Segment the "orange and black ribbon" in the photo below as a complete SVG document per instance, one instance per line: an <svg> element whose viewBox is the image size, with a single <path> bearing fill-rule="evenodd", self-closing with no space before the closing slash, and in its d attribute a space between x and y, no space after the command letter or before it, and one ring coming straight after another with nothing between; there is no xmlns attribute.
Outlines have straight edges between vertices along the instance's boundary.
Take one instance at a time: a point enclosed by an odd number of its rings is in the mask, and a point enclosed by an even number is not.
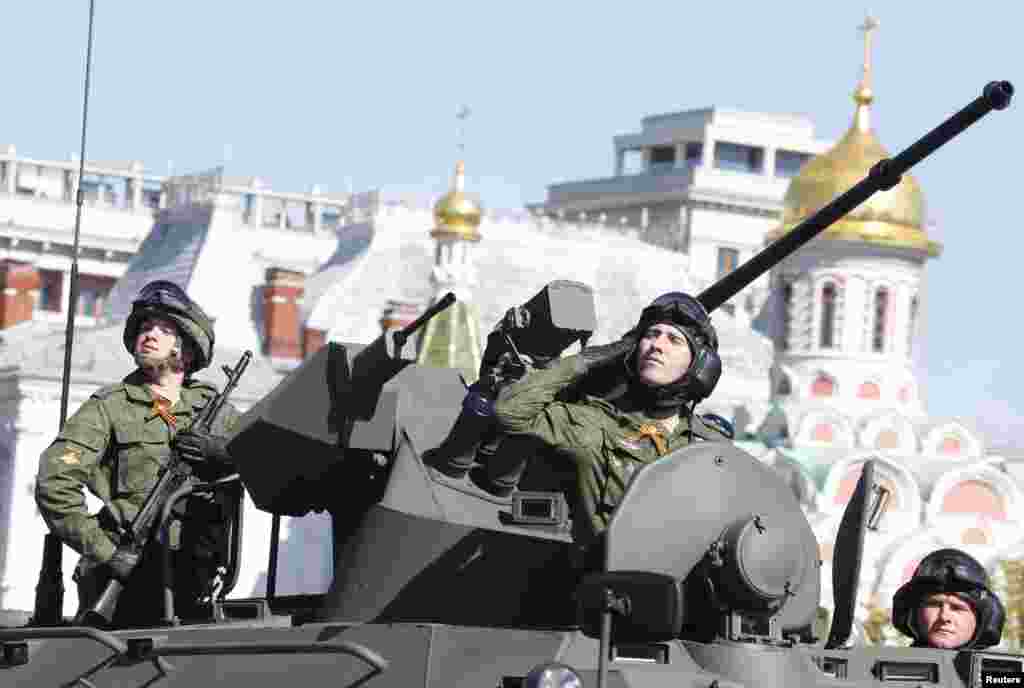
<svg viewBox="0 0 1024 688"><path fill-rule="evenodd" d="M171 430L176 429L177 418L169 411L172 406L171 400L158 396L154 399L153 408L154 413L162 418Z"/></svg>
<svg viewBox="0 0 1024 688"><path fill-rule="evenodd" d="M628 439L638 439L642 437L647 437L651 439L655 446L659 456L665 455L667 451L667 440L662 432L660 427L654 424L642 424L636 434L629 437Z"/></svg>

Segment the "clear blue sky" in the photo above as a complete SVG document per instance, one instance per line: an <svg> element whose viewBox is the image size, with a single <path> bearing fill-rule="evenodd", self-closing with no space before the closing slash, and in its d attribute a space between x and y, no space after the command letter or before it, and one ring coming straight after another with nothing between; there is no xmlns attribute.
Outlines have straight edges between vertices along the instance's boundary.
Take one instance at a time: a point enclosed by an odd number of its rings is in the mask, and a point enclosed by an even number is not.
<svg viewBox="0 0 1024 688"><path fill-rule="evenodd" d="M455 112L462 102L473 108L466 135L468 182L492 209L539 201L551 182L608 175L612 172L611 135L636 129L644 115L711 105L809 114L822 138L837 139L849 125L861 57L859 26L868 8L882 21L875 42L875 131L895 154L976 96L988 80L1007 79L1024 88L1023 11L1018 3L977 1L965 6L915 2L723 2L391 2L336 3L295 0L285 3L98 0L87 155L91 159L138 159L155 172L196 170L219 164L230 144L229 174L262 176L276 189L305 190L316 182L334 191L378 186L438 193L446 187L455 153ZM1021 220L1024 93L1009 110L990 115L915 169L946 250L928 264L927 341L921 364L931 414L977 418L997 439L1024 447L1024 365L1021 361L1022 308L1017 277L1024 272L1024 224ZM63 159L78 150L87 13L87 0L7 3L1 15L0 143L14 143L25 156Z"/></svg>

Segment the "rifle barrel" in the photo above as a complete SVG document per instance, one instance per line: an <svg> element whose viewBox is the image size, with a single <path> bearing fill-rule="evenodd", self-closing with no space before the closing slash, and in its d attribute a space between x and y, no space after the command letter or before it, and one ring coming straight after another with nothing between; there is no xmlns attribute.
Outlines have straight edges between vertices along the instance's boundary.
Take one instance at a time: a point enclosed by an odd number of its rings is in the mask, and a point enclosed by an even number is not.
<svg viewBox="0 0 1024 688"><path fill-rule="evenodd" d="M902 174L994 109L1003 110L1009 105L1014 89L1009 81L993 81L985 86L981 95L893 158L882 160L871 169L868 176L797 225L746 262L699 294L697 298L708 312L715 310L756 279L866 200L877 191L890 189L898 183Z"/></svg>

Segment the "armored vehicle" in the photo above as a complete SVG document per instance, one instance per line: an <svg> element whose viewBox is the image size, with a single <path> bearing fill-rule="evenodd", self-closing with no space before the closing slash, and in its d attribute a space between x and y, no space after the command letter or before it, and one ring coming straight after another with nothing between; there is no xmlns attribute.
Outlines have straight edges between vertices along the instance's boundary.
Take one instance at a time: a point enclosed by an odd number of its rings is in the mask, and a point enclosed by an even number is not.
<svg viewBox="0 0 1024 688"><path fill-rule="evenodd" d="M259 508L283 516L327 510L333 519L334 579L326 595L279 597L242 601L213 597L208 618L177 622L169 595L165 626L112 630L61 624L1 630L0 686L265 686L480 687L803 688L934 685L963 686L1020 673L1024 658L991 652L848 647L864 533L883 512L884 497L868 461L842 521L833 564L835 614L827 638L814 638L813 622L820 598L818 545L795 496L773 470L727 442L702 442L667 455L635 473L606 530L602 561L596 563L572 541L564 480L539 446L501 435L479 409L495 386L468 388L455 370L419 366L402 357L402 343L420 323L368 345L328 344L246 413L230 441L241 482ZM992 82L979 98L897 156L878 164L866 178L698 297L709 312L875 192L896 185L901 174L992 109L1006 108L1013 92L1009 82ZM498 329L489 341L484 363L511 350L524 369L551 359L595 330L592 291L580 283L552 282L522 308L530 320L511 335ZM231 581L238 554L233 550L226 580ZM277 549L271 542L271 571L276 570ZM594 394L612 393L595 381Z"/></svg>

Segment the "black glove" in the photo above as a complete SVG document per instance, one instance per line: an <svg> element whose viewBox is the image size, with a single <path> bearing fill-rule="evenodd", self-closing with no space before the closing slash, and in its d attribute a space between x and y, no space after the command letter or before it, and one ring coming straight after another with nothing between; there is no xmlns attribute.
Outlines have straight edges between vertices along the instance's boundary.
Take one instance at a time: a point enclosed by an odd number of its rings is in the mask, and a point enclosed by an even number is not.
<svg viewBox="0 0 1024 688"><path fill-rule="evenodd" d="M628 333L622 339L608 344L584 348L579 355L582 362L583 372L587 372L614 364L623 362L624 358L634 349L637 343L637 339L632 333Z"/></svg>
<svg viewBox="0 0 1024 688"><path fill-rule="evenodd" d="M106 564L114 578L123 583L127 580L138 564L140 559L140 554L133 549L124 547L118 547L115 551L112 557Z"/></svg>
<svg viewBox="0 0 1024 688"><path fill-rule="evenodd" d="M500 322L495 329L501 332L508 332L529 327L531 318L530 311L524 307L519 306L508 309Z"/></svg>
<svg viewBox="0 0 1024 688"><path fill-rule="evenodd" d="M181 459L191 467L195 475L199 480L208 482L217 480L231 474L234 470L234 466L227 451L225 439L221 437L201 430L197 428L191 428L178 434L171 443L172 449L178 452Z"/></svg>
<svg viewBox="0 0 1024 688"><path fill-rule="evenodd" d="M226 447L226 442L220 437L196 428L191 428L177 434L171 443L172 449L178 451L182 458L188 461L197 463L209 460L225 460L229 459Z"/></svg>

